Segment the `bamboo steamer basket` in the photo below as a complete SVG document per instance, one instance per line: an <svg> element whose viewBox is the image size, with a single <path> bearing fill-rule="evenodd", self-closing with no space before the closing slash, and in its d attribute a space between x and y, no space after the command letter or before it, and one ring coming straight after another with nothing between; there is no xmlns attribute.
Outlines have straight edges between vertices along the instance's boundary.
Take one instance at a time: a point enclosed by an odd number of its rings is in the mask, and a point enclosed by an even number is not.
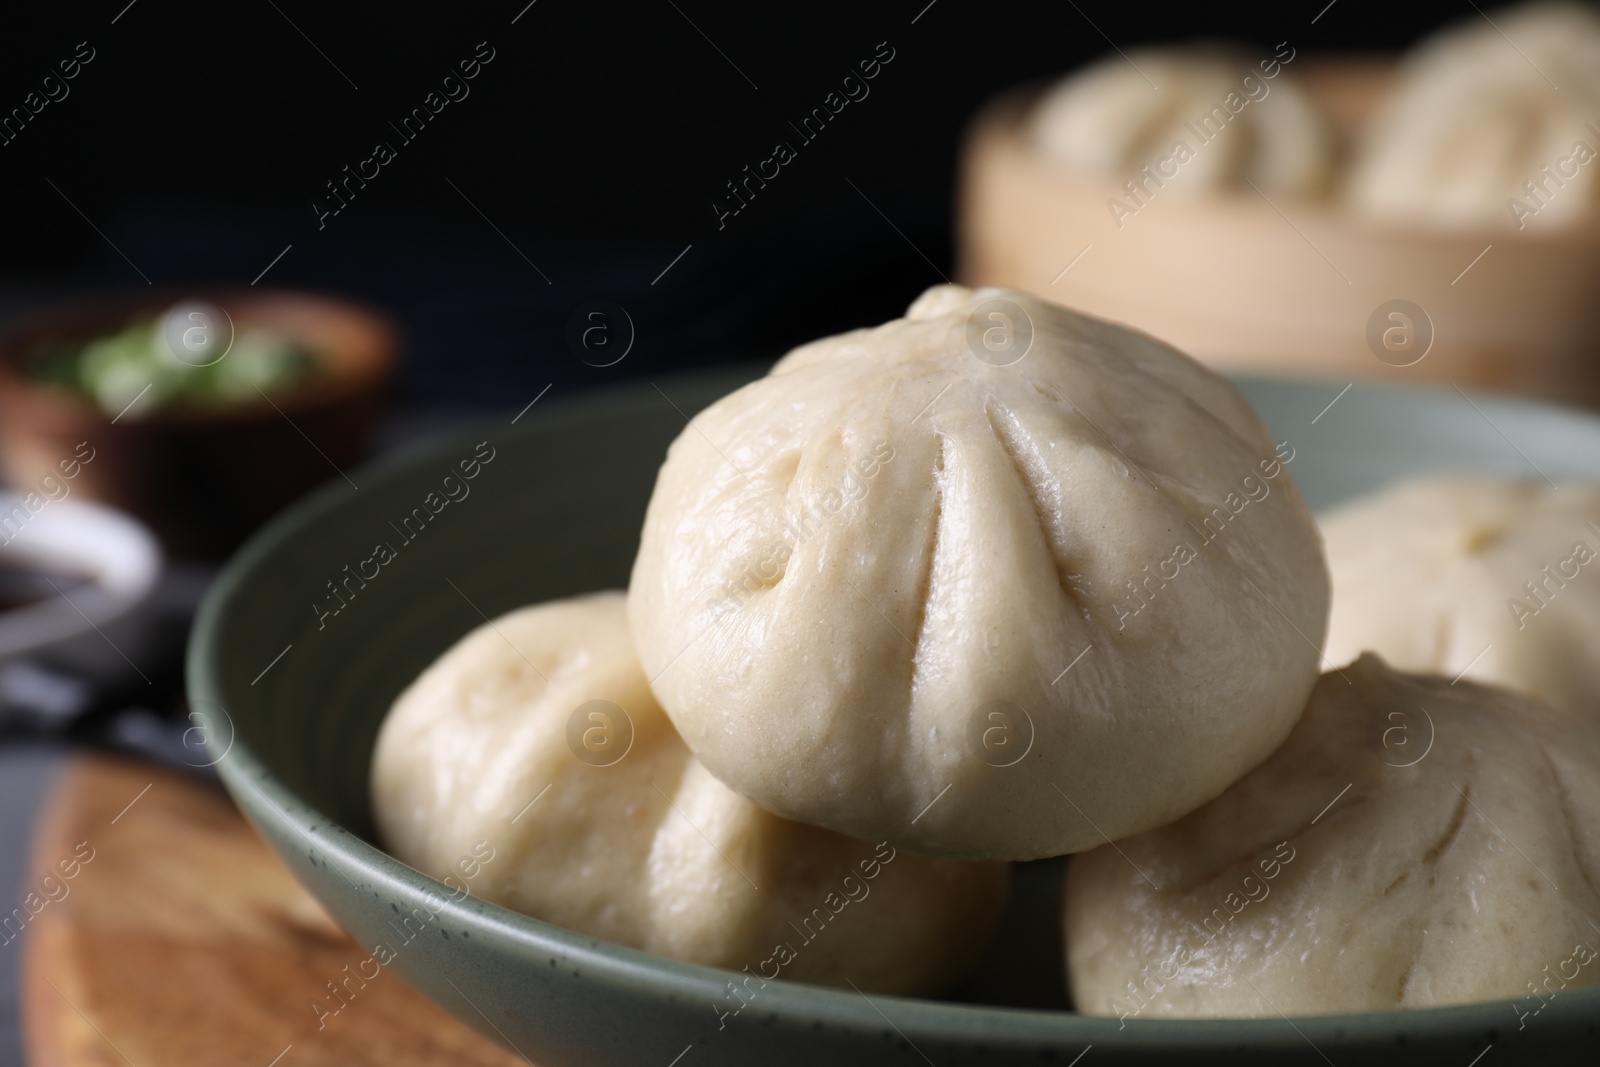
<svg viewBox="0 0 1600 1067"><path fill-rule="evenodd" d="M1439 381L1525 393L1572 403L1600 405L1596 336L1600 334L1600 224L1593 221L1561 231L1520 233L1512 229L1457 232L1387 226L1357 218L1334 201L1267 197L1252 189L1202 194L1160 189L1119 226L1107 203L1114 196L1133 207L1117 180L1073 173L1034 150L1024 124L1038 88L1001 98L976 117L964 145L958 201L958 272L965 284L1010 286L1150 333L1218 368L1332 377ZM1350 58L1302 62L1301 81L1347 144L1379 106L1393 77L1393 61ZM1424 317L1391 318L1385 306L1400 299L1421 307Z"/></svg>

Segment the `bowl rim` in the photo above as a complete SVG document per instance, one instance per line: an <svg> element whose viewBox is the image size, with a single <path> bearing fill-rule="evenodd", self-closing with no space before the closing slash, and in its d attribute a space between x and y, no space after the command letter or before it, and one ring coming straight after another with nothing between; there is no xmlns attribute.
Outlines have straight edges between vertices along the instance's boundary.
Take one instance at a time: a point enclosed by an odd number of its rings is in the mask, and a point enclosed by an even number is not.
<svg viewBox="0 0 1600 1067"><path fill-rule="evenodd" d="M357 889L361 881L403 897L433 897L438 915L523 957L559 957L582 969L585 982L653 999L726 1001L725 984L737 971L673 959L570 930L472 895L456 900L450 887L400 861L303 800L279 779L236 733L222 698L227 690L220 673L220 621L232 608L235 592L318 519L339 509L351 496L337 479L322 486L268 522L224 565L196 615L186 653L186 687L191 706L201 702L223 709L227 730L203 730L206 751L227 790L253 825L303 840ZM981 1042L994 1049L1034 1049L1042 1044L1113 1043L1123 1050L1217 1054L1247 1044L1257 1050L1365 1042L1392 1046L1399 1032L1408 1040L1501 1040L1522 997L1432 1007L1296 1016L1141 1018L1083 1014L1073 1008L1023 1008L854 991L778 979L762 988L760 1014L803 1020L828 1019L833 1028L880 1031L886 1022L902 1033L934 1040ZM518 432L545 431L658 399L653 384L630 383L602 388L549 406ZM1370 380L1355 383L1371 391L1483 403L1579 418L1600 427L1600 415L1585 409L1488 391ZM479 434L490 423L480 420L467 429L443 434L361 466L362 483L375 486L404 478L435 456ZM1544 1026L1591 1025L1600 1013L1600 985L1566 990ZM1225 374L1234 385L1276 385L1338 390L1349 384L1343 379L1256 373ZM672 375L679 387L732 381L743 364ZM1499 1025L1485 1016L1493 1008L1513 1009ZM893 1021L878 1005L893 1005Z"/></svg>
<svg viewBox="0 0 1600 1067"><path fill-rule="evenodd" d="M0 558L14 553L23 562L69 562L91 572L89 577L99 592L76 602L66 598L66 611L52 598L0 613L0 662L46 653L53 648L123 620L142 606L151 596L166 567L166 557L154 532L134 515L94 500L63 498L47 502L35 515L49 516L36 523L31 521L7 539L0 526ZM55 527L70 526L97 532L102 537L74 544L63 552L58 544L36 544ZM0 488L0 516L32 494L25 488ZM123 588L112 588L102 580L108 571L126 571L119 583Z"/></svg>

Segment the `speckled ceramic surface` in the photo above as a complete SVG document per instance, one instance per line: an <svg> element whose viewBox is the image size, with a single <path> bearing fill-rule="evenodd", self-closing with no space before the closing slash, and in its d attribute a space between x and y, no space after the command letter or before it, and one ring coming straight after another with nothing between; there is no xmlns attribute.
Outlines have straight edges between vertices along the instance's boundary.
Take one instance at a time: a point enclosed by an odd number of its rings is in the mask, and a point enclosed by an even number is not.
<svg viewBox="0 0 1600 1067"><path fill-rule="evenodd" d="M956 1003L906 999L775 982L719 1027L729 973L673 961L584 937L458 893L387 856L371 843L366 783L374 735L391 700L431 659L487 617L536 601L625 584L655 471L685 417L757 373L747 369L601 393L564 405L552 395L512 427L509 419L386 463L336 479L272 524L232 561L199 615L189 653L189 687L197 717L228 790L271 845L359 943L390 948L389 966L466 1021L543 1067L932 1064L1027 1063L1429 1064L1591 1062L1600 1037L1600 988L1564 992L1524 1018L1532 1003L1498 1002L1404 1013L1197 1021L1091 1018L1048 1007L1061 1002L1056 860L1021 869L1017 899L995 952ZM1242 387L1280 439L1295 449L1292 473L1312 508L1322 508L1396 478L1425 471L1468 470L1600 482L1600 418L1531 403L1455 392L1333 383L1243 380ZM480 464L466 494L432 513L424 504L465 459ZM348 568L377 575L341 601L328 589ZM370 562L379 541L396 546L387 563ZM430 512L426 524L401 525L419 506ZM984 1000L1034 1006L990 1007Z"/></svg>

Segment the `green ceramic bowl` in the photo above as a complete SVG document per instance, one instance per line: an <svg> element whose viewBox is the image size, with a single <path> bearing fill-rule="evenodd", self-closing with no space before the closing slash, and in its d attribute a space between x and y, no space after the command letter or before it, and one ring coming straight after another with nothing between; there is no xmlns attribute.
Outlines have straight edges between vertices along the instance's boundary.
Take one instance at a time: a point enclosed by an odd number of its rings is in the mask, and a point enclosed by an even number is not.
<svg viewBox="0 0 1600 1067"><path fill-rule="evenodd" d="M1250 1020L1127 1020L1085 1017L1062 1010L1057 861L1026 865L1001 939L960 1002L905 999L778 982L720 1028L717 1013L730 974L601 942L452 891L388 856L374 845L366 779L376 731L393 698L435 657L485 618L531 603L626 583L656 469L686 417L759 372L746 369L600 393L563 406L553 397L528 414L360 471L324 487L260 533L229 565L199 614L190 651L188 687L222 780L257 829L359 944L395 949L388 966L459 1017L543 1067L864 1064L1085 1063L1433 1063L1466 1067L1492 1045L1484 1064L1592 1058L1600 1022L1600 987L1563 993L1524 1021L1508 1001L1422 1011ZM1523 401L1424 389L1247 379L1239 383L1277 436L1295 449L1293 476L1314 509L1403 476L1442 469L1600 481L1600 418ZM443 481L465 460L480 464L464 498L450 501ZM402 941L397 918L415 909L437 917ZM329 590L354 572L368 576L352 596L334 599ZM388 562L373 561L379 541L396 546Z"/></svg>

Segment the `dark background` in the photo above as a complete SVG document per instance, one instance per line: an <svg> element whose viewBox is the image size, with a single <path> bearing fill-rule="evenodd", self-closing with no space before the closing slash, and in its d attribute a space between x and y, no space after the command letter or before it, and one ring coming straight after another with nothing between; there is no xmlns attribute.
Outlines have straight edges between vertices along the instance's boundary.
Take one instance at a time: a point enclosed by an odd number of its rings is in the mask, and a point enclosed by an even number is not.
<svg viewBox="0 0 1600 1067"><path fill-rule="evenodd" d="M372 303L400 318L411 341L397 391L402 404L519 406L550 381L561 391L683 366L777 355L799 341L896 316L919 290L948 273L954 168L963 127L983 101L1017 83L1051 77L1117 46L1201 37L1238 39L1268 51L1283 39L1302 52L1400 48L1444 21L1479 17L1469 3L1376 4L1370 0L1271 4L987 3L959 0L751 5L709 0L509 0L493 3L310 4L304 0L245 0L225 6L173 0L97 0L9 14L0 43L0 113L10 111L85 40L96 51L61 101L47 105L0 154L6 219L0 251L0 316L70 291L196 282L248 283L291 244L261 284L332 291ZM564 340L573 309L591 297L620 303L634 320L638 342L624 363L600 371L580 364ZM788 129L884 40L896 56L814 143L801 145ZM389 129L485 40L494 60L408 145ZM720 231L711 204L746 164L756 165L783 138L800 156ZM320 231L311 203L384 138L399 155ZM649 284L688 246L693 246L656 285Z"/></svg>

